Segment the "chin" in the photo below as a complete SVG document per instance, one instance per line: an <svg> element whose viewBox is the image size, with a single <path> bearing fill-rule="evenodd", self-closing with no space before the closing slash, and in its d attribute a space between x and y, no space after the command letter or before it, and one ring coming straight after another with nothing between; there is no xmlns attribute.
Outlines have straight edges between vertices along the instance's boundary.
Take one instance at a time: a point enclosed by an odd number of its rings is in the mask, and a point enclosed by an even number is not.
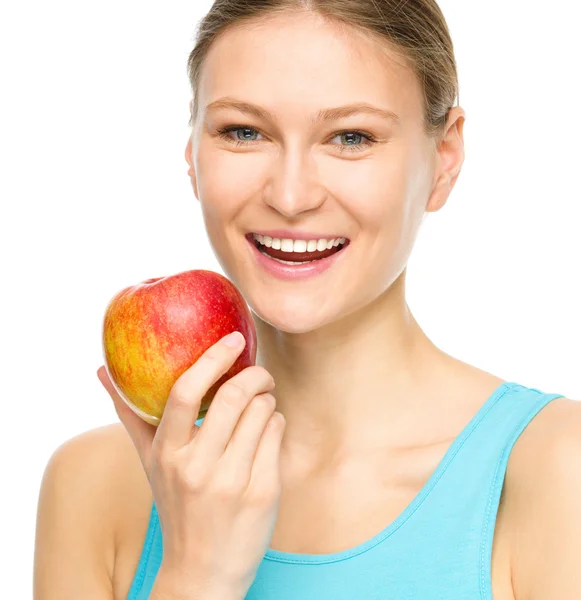
<svg viewBox="0 0 581 600"><path fill-rule="evenodd" d="M336 315L333 311L334 307L318 304L317 310L313 310L313 304L297 297L296 302L289 301L285 302L277 302L270 299L260 299L255 302L250 296L247 300L251 310L255 317L282 332L293 334L302 334L311 332L320 328L335 320Z"/></svg>

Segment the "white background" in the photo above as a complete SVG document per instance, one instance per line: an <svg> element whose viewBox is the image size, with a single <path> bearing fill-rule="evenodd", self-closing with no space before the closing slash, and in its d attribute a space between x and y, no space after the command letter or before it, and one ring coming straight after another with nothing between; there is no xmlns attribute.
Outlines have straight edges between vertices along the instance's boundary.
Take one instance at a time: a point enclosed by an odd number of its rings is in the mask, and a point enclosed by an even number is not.
<svg viewBox="0 0 581 600"><path fill-rule="evenodd" d="M3 3L0 16L0 77L1 321L3 430L0 443L2 455L2 585L5 598L31 598L36 507L41 478L50 455L61 443L87 430L118 421L111 401L95 375L102 362L100 339L103 312L109 299L120 289L143 280L199 267L222 272L208 244L199 205L188 181L184 150L187 143L190 91L185 67L196 25L212 2L198 0L162 2L104 0L92 2L36 1ZM491 0L485 4L448 0L440 2L454 39L460 79L460 105L466 110L464 167L446 207L425 220L408 266L408 302L415 316L434 343L454 356L506 379L581 400L579 289L581 249L579 172L581 164L578 73L580 53L574 4L569 0L554 0L549 11L543 2Z"/></svg>

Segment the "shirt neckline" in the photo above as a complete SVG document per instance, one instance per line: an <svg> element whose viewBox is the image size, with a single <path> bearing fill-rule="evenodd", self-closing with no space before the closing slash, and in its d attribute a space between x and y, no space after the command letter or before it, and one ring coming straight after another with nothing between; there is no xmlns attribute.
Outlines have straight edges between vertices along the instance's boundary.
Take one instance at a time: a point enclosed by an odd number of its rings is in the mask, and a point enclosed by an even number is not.
<svg viewBox="0 0 581 600"><path fill-rule="evenodd" d="M521 385L515 382L505 381L497 387L451 444L431 476L413 499L398 516L381 531L370 539L354 547L334 553L319 554L292 553L273 549L269 547L264 555L264 559L278 562L306 564L321 564L342 561L368 551L383 541L391 535L405 523L419 507L427 497L446 470L456 454L475 428L497 401L509 391L512 387Z"/></svg>

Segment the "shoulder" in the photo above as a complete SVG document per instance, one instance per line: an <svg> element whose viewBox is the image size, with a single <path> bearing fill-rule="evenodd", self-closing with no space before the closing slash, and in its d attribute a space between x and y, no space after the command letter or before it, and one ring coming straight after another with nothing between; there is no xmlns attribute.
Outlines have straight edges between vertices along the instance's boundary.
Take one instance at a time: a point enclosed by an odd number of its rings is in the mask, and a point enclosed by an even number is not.
<svg viewBox="0 0 581 600"><path fill-rule="evenodd" d="M135 510L133 499L147 497L152 493L138 454L124 426L120 423L115 423L81 433L67 441L55 450L46 468L46 476L53 472L64 482L68 483L78 489L78 494L86 494L86 500L101 511L97 520L100 528L103 524L103 515L107 516L107 523L112 529L119 530L125 521L125 509L129 504Z"/></svg>
<svg viewBox="0 0 581 600"><path fill-rule="evenodd" d="M58 591L59 582L66 578L70 585L72 580L80 589L93 590L87 585L111 587L119 534L127 504L138 491L145 494L148 483L136 451L122 424L118 423L104 426L79 434L60 445L52 454L45 468L38 501L37 525L35 547L35 586ZM52 580L51 573L60 572L58 580Z"/></svg>
<svg viewBox="0 0 581 600"><path fill-rule="evenodd" d="M515 600L549 600L555 598L570 600L581 597L581 579L578 566L581 555L581 510L578 505L581 494L581 401L564 398L556 398L543 407L523 432L513 447L507 470L505 486L506 500L510 516L512 569Z"/></svg>

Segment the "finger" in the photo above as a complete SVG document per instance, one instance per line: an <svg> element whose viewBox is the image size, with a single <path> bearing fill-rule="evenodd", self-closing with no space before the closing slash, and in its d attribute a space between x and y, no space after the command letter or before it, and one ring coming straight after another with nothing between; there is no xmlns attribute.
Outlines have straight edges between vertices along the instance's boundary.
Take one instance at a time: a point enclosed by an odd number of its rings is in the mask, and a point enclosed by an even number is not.
<svg viewBox="0 0 581 600"><path fill-rule="evenodd" d="M281 486L280 471L280 450L283 436L286 425L286 421L282 413L275 411L272 415L265 428L257 449L252 467L250 479L249 488L258 489L264 485L265 479L274 486Z"/></svg>
<svg viewBox="0 0 581 600"><path fill-rule="evenodd" d="M104 365L97 370L97 375L101 383L112 398L117 415L127 431L138 453L145 471L149 479L150 467L151 445L156 432L156 427L146 422L133 411L119 394L111 381Z"/></svg>
<svg viewBox="0 0 581 600"><path fill-rule="evenodd" d="M239 347L229 347L225 342L226 335L205 351L175 382L168 397L156 435L156 439L162 444L177 450L191 441L192 432L199 413L202 399L209 389L229 370L244 347L246 343L244 336L239 333L240 343Z"/></svg>
<svg viewBox="0 0 581 600"><path fill-rule="evenodd" d="M264 430L274 411L276 404L275 398L268 392L255 396L244 412L223 454L222 461L225 470L233 475L237 473L241 476L246 476L248 484L257 448L263 434Z"/></svg>
<svg viewBox="0 0 581 600"><path fill-rule="evenodd" d="M254 365L245 369L220 386L199 431L193 441L192 447L206 461L210 464L217 462L223 455L241 419L241 415L247 411L257 395L271 391L275 386L274 380L269 372L261 366Z"/></svg>

